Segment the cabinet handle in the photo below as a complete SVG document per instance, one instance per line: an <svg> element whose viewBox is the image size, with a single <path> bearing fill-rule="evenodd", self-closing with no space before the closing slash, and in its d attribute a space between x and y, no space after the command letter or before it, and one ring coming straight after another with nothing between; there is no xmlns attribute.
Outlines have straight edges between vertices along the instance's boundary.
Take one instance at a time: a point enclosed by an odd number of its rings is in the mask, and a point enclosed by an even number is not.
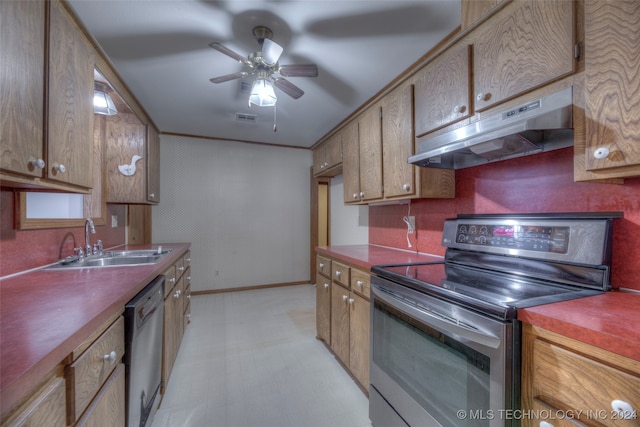
<svg viewBox="0 0 640 427"><path fill-rule="evenodd" d="M323 269L325 265L323 264L325 263L320 263L319 266L320 269Z"/></svg>
<svg viewBox="0 0 640 427"><path fill-rule="evenodd" d="M191 294L187 294L189 295L186 295L186 298L190 300L191 296Z"/></svg>
<svg viewBox="0 0 640 427"><path fill-rule="evenodd" d="M350 305L354 305L353 304L355 300L353 298L349 298L348 301Z"/></svg>
<svg viewBox="0 0 640 427"><path fill-rule="evenodd" d="M327 289L329 288L329 284L325 283L324 284L324 288Z"/></svg>
<svg viewBox="0 0 640 427"><path fill-rule="evenodd" d="M597 159L604 159L608 157L610 153L610 151L608 148L604 147L599 147L601 148L597 148L594 152L594 157Z"/></svg>
<svg viewBox="0 0 640 427"><path fill-rule="evenodd" d="M545 421L541 421L539 424L539 427L554 427L554 425L550 423Z"/></svg>
<svg viewBox="0 0 640 427"><path fill-rule="evenodd" d="M45 165L46 165L43 159L39 158L37 159L33 159L29 162L30 164L31 165L40 169L44 169Z"/></svg>
<svg viewBox="0 0 640 427"><path fill-rule="evenodd" d="M359 280L357 280L356 283L357 286L361 288L363 284L363 282Z"/></svg>
<svg viewBox="0 0 640 427"><path fill-rule="evenodd" d="M169 283L175 284L176 280L175 278L171 278L167 281L169 281Z"/></svg>
<svg viewBox="0 0 640 427"><path fill-rule="evenodd" d="M463 105L456 105L453 110L456 114L460 113L464 113L466 111L466 107Z"/></svg>
<svg viewBox="0 0 640 427"><path fill-rule="evenodd" d="M479 92L476 96L476 100L478 101L482 101L485 100L485 94L483 92Z"/></svg>
<svg viewBox="0 0 640 427"><path fill-rule="evenodd" d="M353 199L358 199L358 194L356 193L353 194Z"/></svg>
<svg viewBox="0 0 640 427"><path fill-rule="evenodd" d="M405 191L410 191L410 187L411 188L409 184L403 184L402 189Z"/></svg>
<svg viewBox="0 0 640 427"><path fill-rule="evenodd" d="M191 281L191 277L189 274L187 277L187 281Z"/></svg>
<svg viewBox="0 0 640 427"><path fill-rule="evenodd" d="M53 168L55 170L59 172L60 173L65 173L66 171L66 167L62 164L55 164Z"/></svg>
<svg viewBox="0 0 640 427"><path fill-rule="evenodd" d="M360 192L360 197L363 198L365 193L364 192Z"/></svg>
<svg viewBox="0 0 640 427"><path fill-rule="evenodd" d="M335 274L338 278L339 277L341 276L341 272L340 271L336 271Z"/></svg>
<svg viewBox="0 0 640 427"><path fill-rule="evenodd" d="M184 271L184 267L178 267L177 270L181 272Z"/></svg>
<svg viewBox="0 0 640 427"><path fill-rule="evenodd" d="M191 258L189 257L190 258L185 258L185 261L190 262L191 262Z"/></svg>
<svg viewBox="0 0 640 427"><path fill-rule="evenodd" d="M617 412L618 418L628 420L637 418L637 412L630 403L620 400L616 400L611 401L611 406L614 411Z"/></svg>
<svg viewBox="0 0 640 427"><path fill-rule="evenodd" d="M116 360L117 354L115 351L112 351L108 354L103 355L103 361L110 363L108 364L113 364Z"/></svg>
<svg viewBox="0 0 640 427"><path fill-rule="evenodd" d="M342 300L346 302L349 299L347 295L343 295L342 298Z"/></svg>
<svg viewBox="0 0 640 427"><path fill-rule="evenodd" d="M178 290L173 294L173 297L177 299L178 298L179 298L181 292L182 291Z"/></svg>

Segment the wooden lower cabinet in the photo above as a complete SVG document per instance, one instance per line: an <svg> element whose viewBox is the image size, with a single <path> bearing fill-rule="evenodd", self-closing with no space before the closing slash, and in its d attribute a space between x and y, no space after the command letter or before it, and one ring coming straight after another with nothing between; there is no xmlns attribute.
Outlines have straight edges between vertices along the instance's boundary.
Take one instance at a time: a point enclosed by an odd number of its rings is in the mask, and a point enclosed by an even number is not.
<svg viewBox="0 0 640 427"><path fill-rule="evenodd" d="M65 379L61 376L56 375L47 381L33 393L24 404L8 415L3 417L1 425L4 427L17 426L25 427L30 426L36 427L40 426L57 427L61 427L66 426L65 385Z"/></svg>
<svg viewBox="0 0 640 427"><path fill-rule="evenodd" d="M610 352L525 323L523 327L523 366L522 402L523 412L533 415L523 420L523 426L539 427L564 426L640 426L640 362Z"/></svg>
<svg viewBox="0 0 640 427"><path fill-rule="evenodd" d="M318 338L324 341L343 365L357 381L366 392L369 386L370 322L369 273L352 267L341 261L318 256L318 265L324 264L326 274L318 274L316 278L316 314ZM327 270L332 271L329 279Z"/></svg>
<svg viewBox="0 0 640 427"><path fill-rule="evenodd" d="M105 427L124 426L126 413L123 396L125 395L125 369L124 364L119 364L93 402L76 425L78 427Z"/></svg>

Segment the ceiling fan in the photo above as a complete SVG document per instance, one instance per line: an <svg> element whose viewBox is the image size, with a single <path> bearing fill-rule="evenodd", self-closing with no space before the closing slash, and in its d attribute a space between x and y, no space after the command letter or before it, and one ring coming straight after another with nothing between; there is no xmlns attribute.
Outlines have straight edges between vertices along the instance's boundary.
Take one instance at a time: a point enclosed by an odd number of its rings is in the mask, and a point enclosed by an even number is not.
<svg viewBox="0 0 640 427"><path fill-rule="evenodd" d="M221 83L254 75L256 76L252 89L252 93L249 99L249 105L274 106L277 99L273 87L274 86L293 98L298 99L303 95L304 91L283 77L318 77L318 69L316 64L279 65L278 61L284 49L272 40L273 32L265 26L256 26L253 30L253 34L258 42L262 47L261 51L254 52L245 57L237 53L218 42L213 42L208 45L218 51L247 66L250 70L237 72L209 79L213 83Z"/></svg>

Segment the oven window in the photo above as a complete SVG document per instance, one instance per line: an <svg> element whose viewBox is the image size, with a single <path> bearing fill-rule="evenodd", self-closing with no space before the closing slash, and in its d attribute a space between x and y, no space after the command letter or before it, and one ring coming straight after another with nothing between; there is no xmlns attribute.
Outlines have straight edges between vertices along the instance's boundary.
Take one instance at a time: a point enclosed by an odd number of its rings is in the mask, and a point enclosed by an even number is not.
<svg viewBox="0 0 640 427"><path fill-rule="evenodd" d="M471 413L487 413L490 408L490 358L439 332L385 305L374 302L372 356L373 362L395 381L444 427L489 426L489 419L468 419L461 419L458 412Z"/></svg>

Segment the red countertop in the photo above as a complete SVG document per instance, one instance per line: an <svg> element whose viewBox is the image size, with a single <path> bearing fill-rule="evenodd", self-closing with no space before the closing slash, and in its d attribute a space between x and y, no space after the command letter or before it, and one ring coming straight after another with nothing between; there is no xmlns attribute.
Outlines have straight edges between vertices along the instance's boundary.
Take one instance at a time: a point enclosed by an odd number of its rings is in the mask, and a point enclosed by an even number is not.
<svg viewBox="0 0 640 427"><path fill-rule="evenodd" d="M630 358L640 361L640 294L628 292L611 291L600 295L544 305L518 310L518 319L522 321ZM433 256L375 245L355 245L353 246L332 246L316 248L317 253L338 259L350 264L366 269L374 265L400 263L439 261L441 257Z"/></svg>
<svg viewBox="0 0 640 427"><path fill-rule="evenodd" d="M123 309L125 304L154 279L179 259L191 245L187 243L161 244L164 249L172 250L161 262L149 265L95 268L49 270L39 269L0 280L0 407L2 414L14 405L108 319ZM158 245L136 245L117 249L156 249Z"/></svg>

